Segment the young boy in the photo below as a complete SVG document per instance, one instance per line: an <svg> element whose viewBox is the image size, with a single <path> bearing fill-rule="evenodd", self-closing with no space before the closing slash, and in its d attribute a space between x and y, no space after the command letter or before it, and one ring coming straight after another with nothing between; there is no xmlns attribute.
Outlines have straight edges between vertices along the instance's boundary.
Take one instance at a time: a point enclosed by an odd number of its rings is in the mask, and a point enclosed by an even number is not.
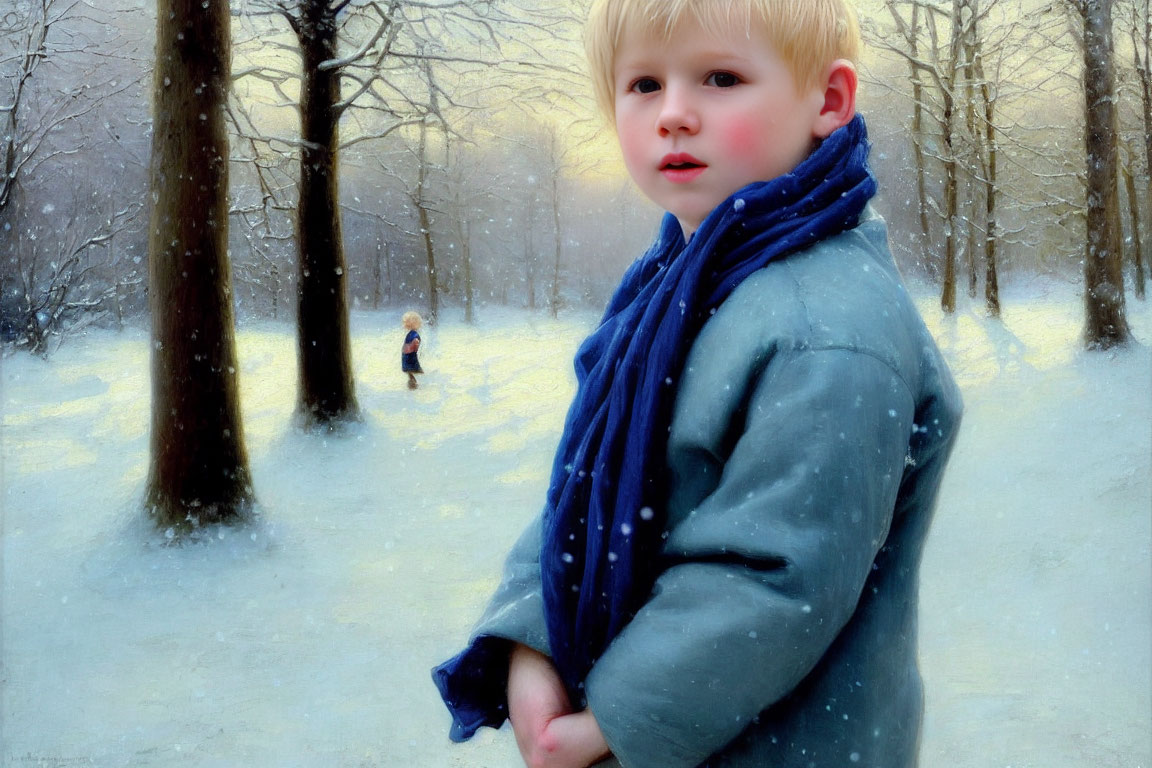
<svg viewBox="0 0 1152 768"><path fill-rule="evenodd" d="M608 757L629 768L866 766L900 768L916 764L923 695L916 662L917 569L939 484L960 421L960 397L943 360L906 293L887 248L884 223L865 206L874 192L863 120L855 114L857 30L844 0L596 0L585 38L599 102L614 122L626 165L638 188L668 211L656 244L628 271L601 324L576 355L578 389L560 442L545 510L507 558L505 577L465 651L433 672L454 719L454 740L510 719L527 765L581 768Z"/></svg>
<svg viewBox="0 0 1152 768"><path fill-rule="evenodd" d="M421 339L418 331L422 326L422 318L416 311L408 311L402 315L402 325L408 331L402 346L402 372L408 375L408 389L418 389L418 383L415 375L424 373L420 364L418 356L418 351L421 343Z"/></svg>

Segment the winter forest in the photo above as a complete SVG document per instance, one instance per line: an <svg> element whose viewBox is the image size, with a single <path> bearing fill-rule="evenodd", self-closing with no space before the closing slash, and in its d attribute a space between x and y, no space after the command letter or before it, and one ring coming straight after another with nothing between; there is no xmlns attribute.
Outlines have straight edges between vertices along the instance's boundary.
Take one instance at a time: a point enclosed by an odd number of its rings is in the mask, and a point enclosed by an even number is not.
<svg viewBox="0 0 1152 768"><path fill-rule="evenodd" d="M572 353L595 324L622 272L652 241L661 213L633 187L588 86L581 41L584 0L0 0L0 766L518 766L520 760L508 728L454 746L428 669L457 651L499 579L502 556L540 507L574 381ZM1152 768L1152 316L1146 296L1152 253L1152 11L1148 0L856 0L864 41L859 108L868 121L878 198L899 267L964 393L966 416L921 567L920 657L927 695L921 766ZM402 313L423 315L420 388L408 391L399 366Z"/></svg>

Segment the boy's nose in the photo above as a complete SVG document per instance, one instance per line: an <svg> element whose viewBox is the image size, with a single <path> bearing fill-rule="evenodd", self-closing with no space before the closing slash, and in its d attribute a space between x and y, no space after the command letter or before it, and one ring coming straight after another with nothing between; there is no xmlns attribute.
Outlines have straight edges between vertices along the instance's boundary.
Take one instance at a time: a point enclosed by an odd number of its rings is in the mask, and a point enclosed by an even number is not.
<svg viewBox="0 0 1152 768"><path fill-rule="evenodd" d="M691 100L682 88L669 85L665 89L664 96L657 119L657 129L661 137L680 132L694 134L700 130L700 124L699 115Z"/></svg>

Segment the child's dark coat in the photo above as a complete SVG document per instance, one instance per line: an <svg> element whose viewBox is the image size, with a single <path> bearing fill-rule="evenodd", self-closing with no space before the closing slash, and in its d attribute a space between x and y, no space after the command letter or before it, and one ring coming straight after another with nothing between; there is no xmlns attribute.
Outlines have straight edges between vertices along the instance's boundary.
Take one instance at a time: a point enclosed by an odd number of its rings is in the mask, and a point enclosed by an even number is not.
<svg viewBox="0 0 1152 768"><path fill-rule="evenodd" d="M418 332L414 329L407 332L402 350L402 372L409 373L423 373L418 357L418 351L420 343L420 337Z"/></svg>

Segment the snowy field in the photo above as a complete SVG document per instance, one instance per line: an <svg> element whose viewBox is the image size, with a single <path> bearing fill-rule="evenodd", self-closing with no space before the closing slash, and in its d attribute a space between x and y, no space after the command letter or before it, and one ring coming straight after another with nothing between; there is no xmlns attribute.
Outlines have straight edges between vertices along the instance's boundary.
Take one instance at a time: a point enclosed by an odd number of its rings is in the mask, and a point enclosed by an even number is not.
<svg viewBox="0 0 1152 768"><path fill-rule="evenodd" d="M142 523L138 507L146 474L149 387L146 334L98 332L68 342L50 362L15 354L2 364L2 495L0 499L0 762L4 766L210 766L451 768L519 765L510 733L487 730L465 746L447 742L448 717L429 679L429 668L458 649L498 577L502 557L526 521L537 513L572 383L570 355L596 316L584 313L555 322L518 312L481 307L479 324L469 328L453 316L424 334L422 387L410 393L399 370L400 312L353 315L357 392L366 423L345 439L302 435L289 429L295 383L293 335L289 325L244 325L239 334L245 431L262 518L249 528L218 530L212 542L174 549ZM1087 354L1078 345L1082 310L1074 288L1050 283L1029 293L1007 292L1003 327L970 308L943 320L932 298L920 303L965 392L968 413L923 563L921 661L928 691L922 768L1152 768L1152 355L1152 311L1130 299L1129 316L1140 345L1118 353Z"/></svg>

